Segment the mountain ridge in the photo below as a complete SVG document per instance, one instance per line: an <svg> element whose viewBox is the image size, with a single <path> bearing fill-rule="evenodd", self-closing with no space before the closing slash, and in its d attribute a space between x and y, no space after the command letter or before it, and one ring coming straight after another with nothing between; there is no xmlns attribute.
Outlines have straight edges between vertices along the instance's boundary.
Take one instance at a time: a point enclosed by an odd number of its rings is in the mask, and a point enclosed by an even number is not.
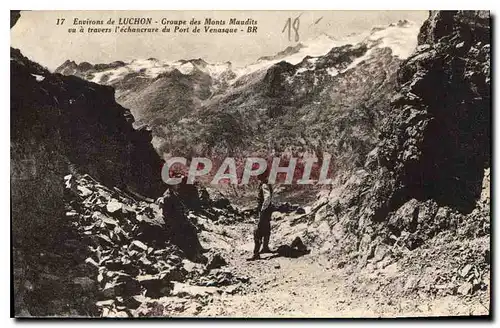
<svg viewBox="0 0 500 328"><path fill-rule="evenodd" d="M162 157L200 155L209 156L281 153L298 153L328 151L339 158L339 166L349 166L347 162L362 163L367 151L376 140L378 122L390 100L389 93L396 86L395 73L397 66L416 44L418 27L412 22L399 22L382 28L338 39L323 35L314 40L291 46L275 55L265 56L245 67L234 67L229 63L213 65L199 59L164 62L156 60L133 61L123 66L121 62L116 62L116 69L78 71L73 64L62 65L55 71L64 74L74 74L92 81L114 86L117 101L133 111L137 126L150 126L153 132L153 144ZM336 128L340 137L332 139L326 124L336 120L340 120ZM348 114L352 109L358 122L353 128L341 121L351 120ZM374 75L372 80L366 80L366 74ZM325 147L320 140L331 140ZM226 122L226 126L221 126L220 122ZM369 127L363 133L363 126Z"/></svg>

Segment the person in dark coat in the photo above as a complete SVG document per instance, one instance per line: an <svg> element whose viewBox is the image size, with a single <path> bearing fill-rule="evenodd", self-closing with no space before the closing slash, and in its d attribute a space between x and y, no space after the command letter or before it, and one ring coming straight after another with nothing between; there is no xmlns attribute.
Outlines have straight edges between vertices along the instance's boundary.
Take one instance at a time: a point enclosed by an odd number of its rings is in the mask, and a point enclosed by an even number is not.
<svg viewBox="0 0 500 328"><path fill-rule="evenodd" d="M273 191L271 185L267 183L267 175L263 174L259 176L260 183L259 184L259 189L257 213L259 220L257 227L254 231L254 246L253 257L248 260L255 260L260 258L260 253L270 253L272 252L269 247L269 243L271 230L271 218L273 210L272 201L272 197Z"/></svg>

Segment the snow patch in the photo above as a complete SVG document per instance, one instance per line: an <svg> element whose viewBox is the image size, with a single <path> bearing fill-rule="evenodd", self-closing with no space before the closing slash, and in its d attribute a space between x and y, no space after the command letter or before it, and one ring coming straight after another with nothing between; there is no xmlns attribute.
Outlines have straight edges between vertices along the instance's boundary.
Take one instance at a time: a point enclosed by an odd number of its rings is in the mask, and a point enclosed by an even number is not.
<svg viewBox="0 0 500 328"><path fill-rule="evenodd" d="M354 68L359 64L364 61L368 60L372 55L373 49L369 49L363 56L355 58L342 72L343 73L349 70Z"/></svg>
<svg viewBox="0 0 500 328"><path fill-rule="evenodd" d="M333 77L339 74L339 72L336 68L332 67L328 67L330 68L327 68L327 73L331 76Z"/></svg>
<svg viewBox="0 0 500 328"><path fill-rule="evenodd" d="M119 79L131 72L131 70L125 67L121 67L114 69L110 69L103 71L95 73L93 73L94 77L90 80L95 83L102 83L103 80L106 75L107 78L105 83L107 84Z"/></svg>
<svg viewBox="0 0 500 328"><path fill-rule="evenodd" d="M182 74L187 75L188 75L194 72L195 68L193 64L189 62L188 62L176 67Z"/></svg>
<svg viewBox="0 0 500 328"><path fill-rule="evenodd" d="M302 64L295 74L301 74L307 71L315 69L315 65L320 56L326 55L332 48L347 45L366 44L369 50L362 56L356 59L345 69L340 72L334 68L328 68L327 71L330 76L335 76L355 67L372 56L372 49L388 47L392 50L393 55L403 59L407 58L416 48L419 25L405 21L404 24L392 24L386 27L378 27L360 34L352 34L342 38L336 39L324 34L303 43L303 47L296 52L280 59L266 60L260 60L252 64L241 67L233 68L231 63L200 64L196 61L182 61L170 62L153 59L141 59L133 60L124 66L95 73L91 81L97 83L111 84L116 81L131 73L138 73L147 78L155 78L162 74L176 69L184 75L190 75L199 70L211 76L216 82L221 81L232 84L244 76L256 73L263 73L270 67L278 62L285 61L293 65ZM286 82L291 83L293 79L289 78ZM304 61L305 57L310 57Z"/></svg>
<svg viewBox="0 0 500 328"><path fill-rule="evenodd" d="M417 38L420 27L416 24L412 22L408 22L403 25L392 24L388 27L383 29L378 29L371 34L366 40L367 44L374 44L378 48L382 48L387 47L391 48L393 55L403 59L405 59L410 56L417 46Z"/></svg>
<svg viewBox="0 0 500 328"><path fill-rule="evenodd" d="M231 71L231 66L230 62L225 64L211 64L207 65L206 69L209 75L216 78L220 78L223 74L228 73Z"/></svg>
<svg viewBox="0 0 500 328"><path fill-rule="evenodd" d="M352 34L340 39L335 39L327 35L323 34L316 38L304 43L304 46L296 53L280 59L265 61L260 61L235 70L237 77L266 69L275 64L281 61L285 61L291 64L295 65L301 62L306 56L317 57L326 55L332 48L352 44L365 43L370 49L365 55L355 60L346 70L354 67L371 56L370 50L374 48L382 48L387 47L391 48L393 55L403 59L407 58L415 49L417 45L417 38L420 26L413 22L406 22L403 24L392 24L386 27L377 27L369 31L357 34ZM296 73L301 73L307 70L307 68L300 68ZM339 73L332 70L329 73L333 76Z"/></svg>

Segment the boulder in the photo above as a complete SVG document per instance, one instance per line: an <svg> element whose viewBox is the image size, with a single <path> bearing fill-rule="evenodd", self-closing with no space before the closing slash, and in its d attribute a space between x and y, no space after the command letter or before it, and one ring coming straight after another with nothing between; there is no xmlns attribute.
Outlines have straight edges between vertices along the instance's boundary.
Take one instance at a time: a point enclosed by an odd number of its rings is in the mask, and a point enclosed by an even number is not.
<svg viewBox="0 0 500 328"><path fill-rule="evenodd" d="M123 204L119 202L118 201L113 199L106 205L106 210L111 214L122 210Z"/></svg>
<svg viewBox="0 0 500 328"><path fill-rule="evenodd" d="M205 270L209 271L213 269L217 269L227 265L227 263L225 259L218 253L214 253L210 255L209 256L207 264L206 262Z"/></svg>
<svg viewBox="0 0 500 328"><path fill-rule="evenodd" d="M115 282L107 283L101 293L104 299L115 298L119 296L132 296L137 295L141 293L141 284L135 279L128 277L129 278L124 280L123 278L121 282Z"/></svg>
<svg viewBox="0 0 500 328"><path fill-rule="evenodd" d="M137 276L137 280L142 287L146 289L146 296L153 298L158 298L169 295L173 288L173 284L168 279L163 277L160 275L141 275Z"/></svg>
<svg viewBox="0 0 500 328"><path fill-rule="evenodd" d="M147 245L146 245L142 242L138 240L133 240L130 245L129 248L131 250L135 250L139 252L143 252L147 251L148 247Z"/></svg>
<svg viewBox="0 0 500 328"><path fill-rule="evenodd" d="M462 277L466 277L472 269L473 268L471 264L467 264L467 265L463 267L460 271L460 276Z"/></svg>
<svg viewBox="0 0 500 328"><path fill-rule="evenodd" d="M460 286L457 291L457 293L465 296L471 294L473 290L473 286L470 282L466 282Z"/></svg>

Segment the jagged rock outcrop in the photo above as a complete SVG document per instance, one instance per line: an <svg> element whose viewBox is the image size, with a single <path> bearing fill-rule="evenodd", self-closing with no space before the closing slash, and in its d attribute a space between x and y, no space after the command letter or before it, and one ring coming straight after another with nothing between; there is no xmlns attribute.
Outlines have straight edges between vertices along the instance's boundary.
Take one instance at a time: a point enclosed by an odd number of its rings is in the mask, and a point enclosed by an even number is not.
<svg viewBox="0 0 500 328"><path fill-rule="evenodd" d="M11 10L10 13L10 27L12 28L17 22L20 17L20 11L18 10Z"/></svg>
<svg viewBox="0 0 500 328"><path fill-rule="evenodd" d="M89 71L93 72L111 69L116 69L122 67L126 65L123 61L117 61L107 64L98 64L92 65L91 63L85 62L78 64L74 61L70 60L66 60L62 65L55 70L55 73L59 73L65 75L74 75L83 77L85 74L89 74Z"/></svg>
<svg viewBox="0 0 500 328"><path fill-rule="evenodd" d="M12 87L11 91L12 133L13 147L31 138L38 142L49 146L57 140L60 146L54 149L82 171L91 174L99 180L110 185L124 186L143 195L153 197L160 196L166 187L161 180L159 173L163 162L150 145L151 133L145 129L137 130L132 127L133 119L129 111L117 104L114 99L114 90L109 87L93 84L76 77L52 74L37 64L30 61L17 50L11 49L11 75Z"/></svg>
<svg viewBox="0 0 500 328"><path fill-rule="evenodd" d="M320 204L313 212L317 213L323 207L322 216L327 218L333 230L336 247L344 253L356 253L362 265L373 260L378 252L399 243L409 250L414 250L443 231L452 231L460 238L476 238L489 235L490 215L488 190L491 159L490 39L489 12L456 11L452 12L431 12L429 19L422 27L419 37L419 45L414 53L402 65L398 72L399 91L391 101L391 110L381 132L381 141L369 154L364 169L357 171L339 191L340 196Z"/></svg>

